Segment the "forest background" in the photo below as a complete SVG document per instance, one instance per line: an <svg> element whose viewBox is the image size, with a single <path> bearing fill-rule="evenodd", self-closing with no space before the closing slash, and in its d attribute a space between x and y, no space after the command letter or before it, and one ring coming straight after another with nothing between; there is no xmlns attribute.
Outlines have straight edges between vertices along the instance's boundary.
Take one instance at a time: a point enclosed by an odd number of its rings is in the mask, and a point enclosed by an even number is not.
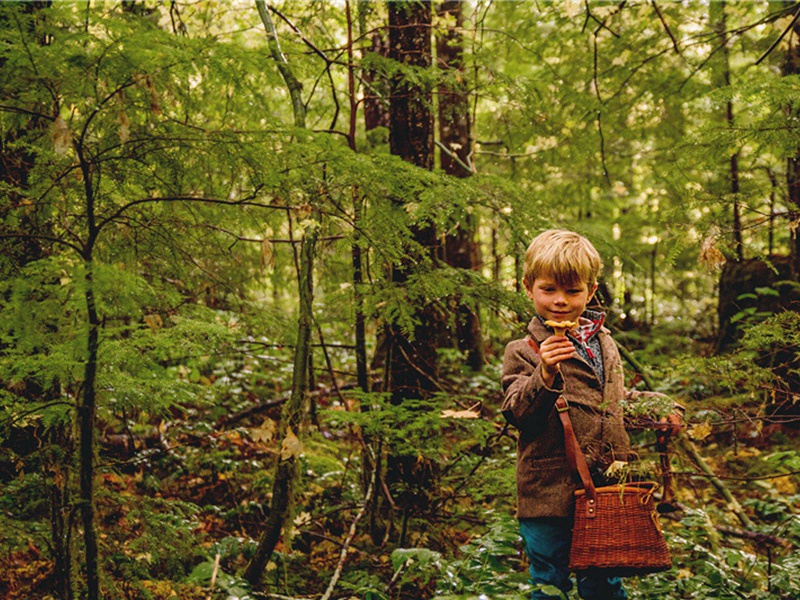
<svg viewBox="0 0 800 600"><path fill-rule="evenodd" d="M520 290L521 255L534 234L551 226L576 230L594 241L605 261L599 296L625 358L629 386L662 391L688 407L686 431L671 441L652 432L660 406L631 407L630 424L642 472L664 484L659 506L675 568L628 583L631 598L797 598L800 594L797 422L800 274L800 2L564 2L146 1L114 2L3 2L0 6L0 216L0 595L5 598L527 598L530 588L513 514L515 437L498 415L503 344L523 333L532 308Z"/></svg>

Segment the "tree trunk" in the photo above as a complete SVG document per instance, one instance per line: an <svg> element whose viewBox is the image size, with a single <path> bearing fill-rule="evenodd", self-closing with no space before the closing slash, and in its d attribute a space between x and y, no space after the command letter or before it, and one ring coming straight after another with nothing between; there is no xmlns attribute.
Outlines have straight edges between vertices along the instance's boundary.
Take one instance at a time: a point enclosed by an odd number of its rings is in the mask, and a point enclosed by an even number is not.
<svg viewBox="0 0 800 600"><path fill-rule="evenodd" d="M438 16L447 17L448 28L437 37L437 54L438 66L445 72L439 87L439 133L442 150L440 156L441 167L444 172L459 178L465 178L471 175L471 136L468 97L464 75L463 38L461 31L463 25L462 2L458 0L446 0L437 7ZM477 269L481 265L480 246L475 242L476 228L475 214L465 212L454 230L445 237L444 258L447 264L453 267L469 271ZM474 370L480 370L484 362L484 356L478 306L464 304L459 297L457 301L456 327L457 347L467 353L467 363Z"/></svg>
<svg viewBox="0 0 800 600"><path fill-rule="evenodd" d="M298 274L299 302L298 331L294 354L292 388L291 396L283 408L276 438L281 440L281 450L276 460L276 470L270 509L265 526L254 554L244 573L244 578L253 585L257 587L291 513L294 491L298 478L299 435L308 396L309 372L313 318L313 273L314 251L318 235L319 211L313 210L314 223L307 228L301 242L300 257L300 266ZM280 49L277 34L264 1L256 0L256 6L269 37L268 41L271 54L288 88L292 102L296 127L305 127L305 108L300 95L301 87Z"/></svg>
<svg viewBox="0 0 800 600"><path fill-rule="evenodd" d="M740 190L739 175L739 152L737 148L731 155L729 159L730 192L732 196L732 238L735 256L738 261L742 261L744 257L742 234L741 211L739 195ZM728 39L726 1L710 3L710 14L713 25L717 32L721 49L721 63L719 69L719 87L729 87L731 83L730 61ZM726 103L725 118L728 128L735 127L733 101L729 99Z"/></svg>
<svg viewBox="0 0 800 600"><path fill-rule="evenodd" d="M85 297L88 319L87 348L87 356L84 368L83 394L81 403L78 407L78 421L80 436L79 456L80 468L80 500L85 550L85 565L87 577L87 599L92 600L99 600L99 574L97 538L95 529L93 500L95 416L96 412L96 382L98 355L99 322L94 291L93 266L90 253L85 261Z"/></svg>
<svg viewBox="0 0 800 600"><path fill-rule="evenodd" d="M295 486L298 479L299 436L308 394L308 357L310 353L313 318L313 287L312 276L315 246L318 233L318 226L310 226L301 242L298 333L294 356L291 398L284 404L276 438L282 440L280 453L278 457L269 514L255 553L244 573L244 578L256 587L276 546L290 514Z"/></svg>
<svg viewBox="0 0 800 600"><path fill-rule="evenodd" d="M369 133L381 127L389 129L389 120L388 99L390 91L386 79L371 69L364 69L361 78L364 85L363 97L365 128L368 140L373 141ZM364 52L364 57L373 54L384 57L388 56L389 52L387 38L380 32L375 32L371 38L371 48ZM361 38L366 35L366 22L367 2L360 0L359 5L359 34Z"/></svg>
<svg viewBox="0 0 800 600"><path fill-rule="evenodd" d="M437 356L436 352L438 324L431 307L420 308L419 323L412 340L403 334L398 325L389 323L387 345L388 381L384 382L391 394L394 402L401 402L404 397L417 398L432 390L436 374ZM430 92L397 76L393 79L390 100L390 151L404 160L425 169L433 169L433 123ZM411 67L426 68L431 66L431 2L414 0L388 2L390 58ZM438 252L436 231L431 224L412 226L414 240L427 250L431 259L436 260ZM412 266L409 261L393 266L391 276L394 283L401 285L406 282Z"/></svg>
<svg viewBox="0 0 800 600"><path fill-rule="evenodd" d="M398 75L393 79L390 101L390 152L411 163L429 170L433 168L433 121L431 111L431 96L429 91L407 81ZM426 68L431 66L431 42L430 38L431 8L429 1L411 0L388 2L390 58L410 67Z"/></svg>
<svg viewBox="0 0 800 600"><path fill-rule="evenodd" d="M800 146L793 154L787 158L787 180L789 211L789 223L796 223L800 217ZM800 45L797 41L800 36L800 22L795 21L793 28L793 35L789 36L790 43L785 62L782 67L782 75L787 76L800 74ZM792 278L796 280L800 277L800 235L798 235L798 227L790 228L790 236L791 242L790 251L792 271ZM800 113L800 106L791 105L787 108L788 118L792 128Z"/></svg>
<svg viewBox="0 0 800 600"><path fill-rule="evenodd" d="M437 370L437 347L441 326L433 305L417 308L417 325L412 338L405 335L397 323L387 323L385 388L390 394L392 403L399 404L405 400L425 397L435 389ZM423 169L433 169L433 123L430 91L397 76L392 81L392 92L390 98L390 152ZM429 1L388 2L390 58L407 66L423 69L431 66L431 6ZM436 466L427 461L421 461L415 456L403 456L391 455L387 460L387 482L396 489L395 499L404 512L400 543L403 543L410 510L424 510L436 488ZM427 251L434 264L438 259L437 235L433 224L411 226L414 241ZM391 279L395 284L402 287L415 267L409 259L392 266Z"/></svg>

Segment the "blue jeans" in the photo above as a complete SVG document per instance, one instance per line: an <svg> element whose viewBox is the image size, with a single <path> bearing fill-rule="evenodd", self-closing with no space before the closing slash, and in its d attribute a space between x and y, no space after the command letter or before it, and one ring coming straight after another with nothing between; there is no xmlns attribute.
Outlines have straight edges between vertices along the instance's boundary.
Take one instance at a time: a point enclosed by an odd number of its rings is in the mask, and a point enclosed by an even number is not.
<svg viewBox="0 0 800 600"><path fill-rule="evenodd" d="M569 552L572 534L572 518L545 517L547 518L520 519L520 532L530 564L531 583L535 586L553 586L567 596L573 585L569 575ZM576 573L578 593L583 600L624 600L628 598L620 578L600 569L593 569ZM531 600L540 600L558 598L557 594L549 594L541 589L534 589L531 595Z"/></svg>

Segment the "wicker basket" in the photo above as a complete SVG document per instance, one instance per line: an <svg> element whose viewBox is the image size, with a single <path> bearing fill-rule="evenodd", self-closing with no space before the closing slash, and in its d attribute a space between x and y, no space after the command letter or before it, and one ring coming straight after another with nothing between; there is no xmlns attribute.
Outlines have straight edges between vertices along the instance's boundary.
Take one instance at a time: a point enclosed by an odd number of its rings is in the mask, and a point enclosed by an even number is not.
<svg viewBox="0 0 800 600"><path fill-rule="evenodd" d="M619 485L596 487L592 479L587 462L573 429L567 399L560 395L554 404L563 427L567 462L580 478L583 488L575 491L574 525L570 553L570 569L574 571L596 568L611 570L615 575L639 575L666 570L671 567L671 558L658 519L652 496L658 484L650 482L638 482Z"/></svg>
<svg viewBox="0 0 800 600"><path fill-rule="evenodd" d="M658 484L651 482L637 482L629 484L593 488L588 492L584 488L575 492L576 503L573 535L570 556L570 570L581 570L592 568L612 569L615 574L624 575L644 574L666 570L671 567L670 555L659 524L652 496Z"/></svg>

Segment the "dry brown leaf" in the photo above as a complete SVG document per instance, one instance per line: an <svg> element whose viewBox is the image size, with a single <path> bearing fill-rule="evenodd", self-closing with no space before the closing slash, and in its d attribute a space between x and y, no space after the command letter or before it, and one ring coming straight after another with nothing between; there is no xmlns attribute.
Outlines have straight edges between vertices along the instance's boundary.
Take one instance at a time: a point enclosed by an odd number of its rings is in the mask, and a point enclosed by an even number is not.
<svg viewBox="0 0 800 600"><path fill-rule="evenodd" d="M274 248L272 243L268 238L263 238L261 245L261 264L262 268L269 266L270 268L274 268L275 263L274 252Z"/></svg>
<svg viewBox="0 0 800 600"><path fill-rule="evenodd" d="M266 418L260 427L250 429L250 438L255 442L261 442L266 443L270 442L274 439L277 428L276 422L270 418Z"/></svg>
<svg viewBox="0 0 800 600"><path fill-rule="evenodd" d="M281 444L280 456L281 460L288 460L291 458L298 458L302 450L302 444L298 437L294 433L291 428L288 428L285 436Z"/></svg>
<svg viewBox="0 0 800 600"><path fill-rule="evenodd" d="M474 419L480 417L480 413L474 411L470 409L457 411L447 409L442 411L440 418L468 419Z"/></svg>
<svg viewBox="0 0 800 600"><path fill-rule="evenodd" d="M705 265L710 270L720 269L725 263L726 259L722 252L716 247L717 233L712 231L708 237L702 243L698 259L700 263Z"/></svg>
<svg viewBox="0 0 800 600"><path fill-rule="evenodd" d="M163 321L160 315L156 313L144 315L143 321L155 334L163 325Z"/></svg>
<svg viewBox="0 0 800 600"><path fill-rule="evenodd" d="M72 136L67 122L60 116L55 120L51 129L51 134L54 145L54 149L57 154L62 155L68 151L72 143Z"/></svg>
<svg viewBox="0 0 800 600"><path fill-rule="evenodd" d="M120 111L118 118L119 126L119 132L120 144L123 145L129 140L130 134L130 123L128 117L124 111Z"/></svg>
<svg viewBox="0 0 800 600"><path fill-rule="evenodd" d="M691 439L700 441L706 438L711 434L713 429L711 425L708 421L703 422L695 425L689 429L688 434Z"/></svg>

